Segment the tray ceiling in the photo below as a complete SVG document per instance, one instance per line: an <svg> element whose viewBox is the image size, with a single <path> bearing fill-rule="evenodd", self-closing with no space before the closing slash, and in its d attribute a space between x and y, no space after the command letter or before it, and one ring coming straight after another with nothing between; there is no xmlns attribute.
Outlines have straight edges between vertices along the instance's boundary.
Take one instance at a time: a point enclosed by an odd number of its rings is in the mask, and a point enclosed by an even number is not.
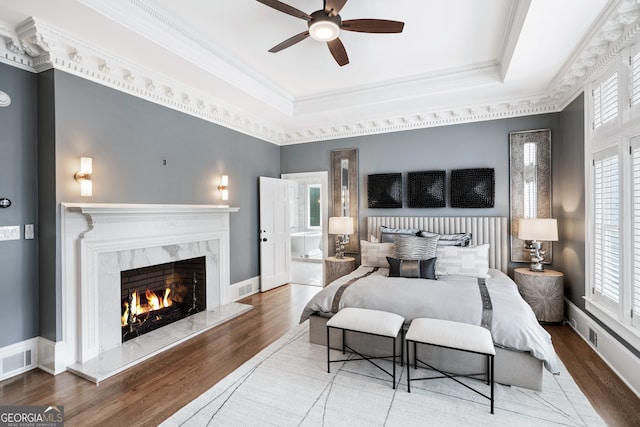
<svg viewBox="0 0 640 427"><path fill-rule="evenodd" d="M573 99L585 78L598 66L598 58L612 50L615 43L635 36L640 7L636 1L576 0L405 0L399 1L349 0L340 13L343 19L373 18L403 21L406 26L401 34L340 33L351 63L340 68L332 58L325 44L309 38L274 55L268 49L307 28L305 21L277 11L254 0L216 2L201 0L56 0L23 0L0 3L0 38L4 38L6 52L0 60L35 71L55 67L207 119L278 144L287 144L519 115L557 111ZM288 4L309 13L322 8L321 0L288 0Z"/></svg>

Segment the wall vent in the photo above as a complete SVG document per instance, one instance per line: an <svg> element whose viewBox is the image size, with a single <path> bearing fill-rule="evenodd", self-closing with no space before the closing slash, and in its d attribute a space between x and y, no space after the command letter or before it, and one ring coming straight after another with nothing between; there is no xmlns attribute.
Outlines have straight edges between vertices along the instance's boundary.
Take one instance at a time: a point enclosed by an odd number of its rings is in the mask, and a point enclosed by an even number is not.
<svg viewBox="0 0 640 427"><path fill-rule="evenodd" d="M589 341L595 346L593 347L597 347L597 341L598 339L597 332L591 328L589 328Z"/></svg>
<svg viewBox="0 0 640 427"><path fill-rule="evenodd" d="M27 371L36 368L34 360L37 356L35 345L35 339L16 344L0 349L0 381L10 377Z"/></svg>
<svg viewBox="0 0 640 427"><path fill-rule="evenodd" d="M240 286L239 289L239 296L242 296L247 294L251 292L252 288L252 285L250 284L246 284L248 285Z"/></svg>

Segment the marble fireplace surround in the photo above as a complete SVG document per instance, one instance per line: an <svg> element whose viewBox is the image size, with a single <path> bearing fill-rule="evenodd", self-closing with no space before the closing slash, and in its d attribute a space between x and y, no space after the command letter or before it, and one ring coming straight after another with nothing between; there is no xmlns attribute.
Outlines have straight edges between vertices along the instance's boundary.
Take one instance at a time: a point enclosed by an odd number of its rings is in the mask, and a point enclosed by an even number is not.
<svg viewBox="0 0 640 427"><path fill-rule="evenodd" d="M57 365L97 382L115 374L194 335L242 313L252 307L229 302L229 213L238 212L238 208L209 205L90 204L79 203L61 203L62 252L62 306L64 350L56 361ZM121 343L120 310L120 271L202 256L205 257L206 279L206 311L189 317L125 343Z"/></svg>

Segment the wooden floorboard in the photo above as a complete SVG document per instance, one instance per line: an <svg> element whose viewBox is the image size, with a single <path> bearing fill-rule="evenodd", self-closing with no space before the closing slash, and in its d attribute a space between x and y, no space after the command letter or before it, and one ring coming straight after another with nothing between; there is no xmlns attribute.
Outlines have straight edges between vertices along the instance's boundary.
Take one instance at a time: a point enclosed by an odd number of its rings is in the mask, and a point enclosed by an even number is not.
<svg viewBox="0 0 640 427"><path fill-rule="evenodd" d="M0 405L64 405L65 426L155 426L204 392L297 324L304 304L320 288L298 285L286 285L262 294L254 295L240 301L253 305L254 309L97 385L69 373L52 376L37 369L0 382ZM640 426L640 400L608 367L582 339L569 326L548 326L557 352L580 387L607 424L613 426Z"/></svg>

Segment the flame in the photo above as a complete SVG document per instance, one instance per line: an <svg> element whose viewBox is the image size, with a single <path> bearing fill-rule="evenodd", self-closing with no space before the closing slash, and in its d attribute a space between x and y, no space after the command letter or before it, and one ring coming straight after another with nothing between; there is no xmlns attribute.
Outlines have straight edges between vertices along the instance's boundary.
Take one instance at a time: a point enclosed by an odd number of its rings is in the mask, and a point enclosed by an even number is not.
<svg viewBox="0 0 640 427"><path fill-rule="evenodd" d="M141 304L140 298L137 292L133 292L131 295L131 306L128 301L123 302L125 310L121 318L121 326L127 326L130 313L135 322L138 315L163 308L168 307L172 305L172 301L169 297L171 293L171 289L167 287L164 290L164 297L160 296L156 293L148 289L145 291L145 295L147 302L146 304Z"/></svg>

